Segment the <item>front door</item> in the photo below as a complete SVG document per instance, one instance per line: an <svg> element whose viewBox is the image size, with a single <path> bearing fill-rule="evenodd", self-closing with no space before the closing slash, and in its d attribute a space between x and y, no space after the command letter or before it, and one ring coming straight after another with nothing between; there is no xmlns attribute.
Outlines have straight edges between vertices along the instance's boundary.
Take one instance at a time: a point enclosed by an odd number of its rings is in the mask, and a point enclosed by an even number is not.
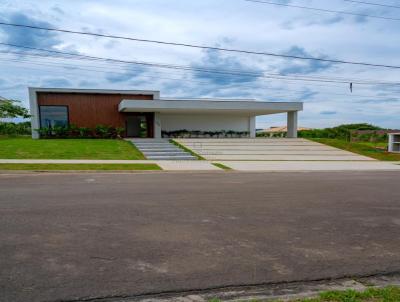
<svg viewBox="0 0 400 302"><path fill-rule="evenodd" d="M134 115L130 116L127 116L126 121L126 131L127 137L147 138L149 136L148 121L148 117L147 119L145 115Z"/></svg>

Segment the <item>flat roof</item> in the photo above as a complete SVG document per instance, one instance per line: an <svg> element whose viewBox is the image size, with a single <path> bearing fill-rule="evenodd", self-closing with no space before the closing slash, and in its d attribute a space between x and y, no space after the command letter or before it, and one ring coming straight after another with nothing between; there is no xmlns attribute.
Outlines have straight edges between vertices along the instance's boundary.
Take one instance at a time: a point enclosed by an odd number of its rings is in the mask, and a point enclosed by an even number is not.
<svg viewBox="0 0 400 302"><path fill-rule="evenodd" d="M192 99L178 100L174 99L148 100L133 100L125 99L120 102L119 107L119 112L156 112L173 114L176 113L216 113L246 115L250 115L254 116L259 115L264 115L294 111L299 111L303 110L303 102L269 102L250 100L234 100L212 99Z"/></svg>
<svg viewBox="0 0 400 302"><path fill-rule="evenodd" d="M159 97L160 91L154 90L125 90L103 89L80 89L60 88L32 87L28 87L29 91L36 92L62 93L76 93L99 94L130 94L134 95L136 94L149 95L153 95L157 96L158 99Z"/></svg>

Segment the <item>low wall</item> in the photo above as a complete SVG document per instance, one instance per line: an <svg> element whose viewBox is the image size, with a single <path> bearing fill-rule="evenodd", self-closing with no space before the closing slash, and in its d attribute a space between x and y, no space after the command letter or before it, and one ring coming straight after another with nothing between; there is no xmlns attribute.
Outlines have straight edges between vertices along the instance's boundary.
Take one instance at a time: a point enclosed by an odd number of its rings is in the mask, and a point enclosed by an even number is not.
<svg viewBox="0 0 400 302"><path fill-rule="evenodd" d="M181 130L196 131L212 131L214 132L219 131L223 131L246 132L250 132L250 118L246 116L217 115L217 114L204 115L198 114L190 115L186 114L178 115L160 114L161 129L166 132L177 131Z"/></svg>

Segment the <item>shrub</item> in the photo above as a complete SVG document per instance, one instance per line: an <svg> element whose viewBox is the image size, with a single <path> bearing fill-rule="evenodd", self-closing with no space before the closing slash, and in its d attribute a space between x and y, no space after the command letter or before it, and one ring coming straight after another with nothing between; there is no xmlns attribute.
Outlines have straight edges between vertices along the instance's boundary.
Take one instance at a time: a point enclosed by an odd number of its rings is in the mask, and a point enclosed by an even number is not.
<svg viewBox="0 0 400 302"><path fill-rule="evenodd" d="M15 123L11 122L0 122L0 135L30 135L31 133L31 126L30 122Z"/></svg>
<svg viewBox="0 0 400 302"><path fill-rule="evenodd" d="M116 137L119 138L121 138L125 131L125 128L118 127L116 128L115 129Z"/></svg>
<svg viewBox="0 0 400 302"><path fill-rule="evenodd" d="M55 126L51 128L51 134L56 137L58 138L62 138L67 137L69 127L59 126Z"/></svg>
<svg viewBox="0 0 400 302"><path fill-rule="evenodd" d="M47 127L42 127L38 129L35 130L39 133L40 138L48 138L52 136L51 129Z"/></svg>
<svg viewBox="0 0 400 302"><path fill-rule="evenodd" d="M92 137L92 130L90 128L84 127L79 127L78 130L78 136L81 138L87 138Z"/></svg>
<svg viewBox="0 0 400 302"><path fill-rule="evenodd" d="M125 130L124 128L116 128L108 126L102 125L97 125L94 129L85 127L79 127L72 125L68 127L64 127L56 126L51 128L43 127L37 130L41 138L121 138Z"/></svg>
<svg viewBox="0 0 400 302"><path fill-rule="evenodd" d="M370 124L364 123L359 124L346 124L331 128L319 129L307 130L299 131L298 136L305 138L323 138L340 139L350 141L352 137L352 132L358 130L381 130L381 128Z"/></svg>
<svg viewBox="0 0 400 302"><path fill-rule="evenodd" d="M108 126L102 125L97 125L95 128L95 132L96 136L97 136L101 138L108 138L112 136L112 128Z"/></svg>

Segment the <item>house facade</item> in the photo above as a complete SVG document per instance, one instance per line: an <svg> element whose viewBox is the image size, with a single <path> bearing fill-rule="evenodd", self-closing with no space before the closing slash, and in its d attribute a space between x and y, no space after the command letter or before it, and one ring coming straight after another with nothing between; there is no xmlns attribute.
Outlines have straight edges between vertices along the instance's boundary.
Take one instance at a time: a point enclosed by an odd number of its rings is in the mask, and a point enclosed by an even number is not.
<svg viewBox="0 0 400 302"><path fill-rule="evenodd" d="M124 90L59 89L51 88L29 88L30 107L33 138L40 138L37 129L45 127L64 126L72 125L91 128L101 125L124 128L124 137L161 138L169 135L168 133L181 131L201 133L210 133L214 132L227 133L239 133L252 137L256 137L256 116L283 113L287 113L288 137L297 137L297 113L303 109L303 104L299 102L269 102L250 100L202 99L172 99L160 98L160 91Z"/></svg>

